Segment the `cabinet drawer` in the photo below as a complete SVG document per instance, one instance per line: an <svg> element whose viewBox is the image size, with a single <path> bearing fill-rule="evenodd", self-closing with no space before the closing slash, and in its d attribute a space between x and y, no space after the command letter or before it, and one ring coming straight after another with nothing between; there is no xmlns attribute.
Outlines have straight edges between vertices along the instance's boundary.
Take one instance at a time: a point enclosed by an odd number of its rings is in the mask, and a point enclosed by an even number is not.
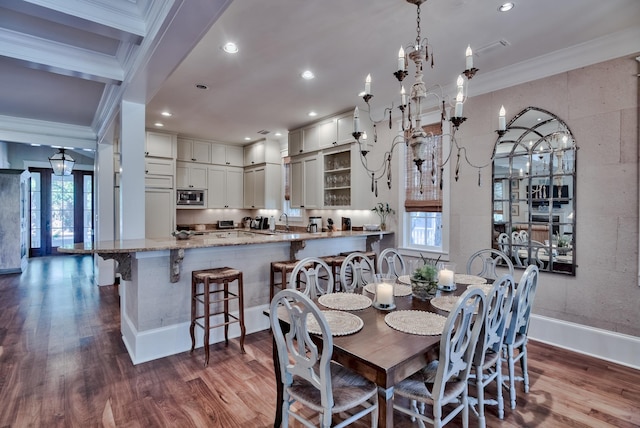
<svg viewBox="0 0 640 428"><path fill-rule="evenodd" d="M158 160L152 159L146 159L145 164L145 173L148 175L165 175L174 176L174 166L173 162L169 161Z"/></svg>
<svg viewBox="0 0 640 428"><path fill-rule="evenodd" d="M173 177L165 175L146 175L145 178L145 187L148 188L169 188L167 189L173 188Z"/></svg>

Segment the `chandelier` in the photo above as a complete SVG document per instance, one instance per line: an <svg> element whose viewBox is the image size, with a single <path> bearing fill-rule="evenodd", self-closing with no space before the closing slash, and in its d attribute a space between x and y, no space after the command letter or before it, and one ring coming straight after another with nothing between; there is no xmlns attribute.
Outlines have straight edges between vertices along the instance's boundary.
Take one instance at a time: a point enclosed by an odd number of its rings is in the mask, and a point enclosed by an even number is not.
<svg viewBox="0 0 640 428"><path fill-rule="evenodd" d="M421 124L423 109L427 107L427 98L434 97L441 103L441 121L449 120L453 125L451 151L454 145L458 150L457 156L456 181L458 176L461 153L468 164L478 168L484 167L471 164L466 156L466 150L455 142L455 131L466 119L463 115L463 104L466 100L468 82L478 70L473 67L473 54L469 45L466 51L466 68L456 81L457 89L456 99L450 102L451 114L447 115L445 95L439 84L428 88L423 80L423 67L429 64L433 68L433 50L426 37L422 40L420 7L427 0L405 0L417 6L416 26L417 32L415 43L406 47L400 47L398 54L398 70L393 73L400 84L400 103L397 107L401 115L401 133L393 139L389 150L385 152L382 163L378 168L369 167L366 156L374 145L368 142L368 136L360 130L358 106L354 111L354 129L353 136L359 144L361 163L371 176L371 188L377 197L377 181L386 176L388 187L391 188L391 163L394 148L402 142L412 150L413 160L420 174L420 190L422 194L422 167L431 152L431 179L435 185L440 170L440 187L442 187L442 174L444 166L451 158L452 150L442 164L438 164L434 151L428 151L429 147L435 147L439 138L424 131ZM376 125L388 119L389 129L392 129L392 117L394 106L385 108L383 118L377 121L371 119L371 75L365 78L365 90L362 97L366 105L374 129L373 143L377 142ZM415 65L415 80L408 95L402 83L408 74L407 67L410 59Z"/></svg>
<svg viewBox="0 0 640 428"><path fill-rule="evenodd" d="M75 163L74 159L69 156L65 154L65 149L60 148L58 152L48 158L49 161L53 170L54 175L61 176L66 176L71 175L73 167Z"/></svg>

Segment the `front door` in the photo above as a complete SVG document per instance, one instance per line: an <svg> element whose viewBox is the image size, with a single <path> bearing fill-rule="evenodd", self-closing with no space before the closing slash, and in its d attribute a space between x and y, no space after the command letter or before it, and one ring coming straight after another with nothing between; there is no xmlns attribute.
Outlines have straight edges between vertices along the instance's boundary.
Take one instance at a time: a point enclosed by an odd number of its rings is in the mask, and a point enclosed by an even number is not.
<svg viewBox="0 0 640 428"><path fill-rule="evenodd" d="M31 231L30 256L41 256L58 254L57 247L78 243L91 243L93 238L92 207L92 195L93 175L91 171L74 170L70 176L60 176L54 175L52 169L36 168L30 168L31 176Z"/></svg>

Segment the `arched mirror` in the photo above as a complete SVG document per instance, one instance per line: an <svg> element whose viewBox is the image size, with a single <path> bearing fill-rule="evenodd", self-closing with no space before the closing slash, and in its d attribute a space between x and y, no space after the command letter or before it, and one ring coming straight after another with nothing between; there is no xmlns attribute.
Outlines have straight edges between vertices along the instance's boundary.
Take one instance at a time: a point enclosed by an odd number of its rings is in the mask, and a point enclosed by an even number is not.
<svg viewBox="0 0 640 428"><path fill-rule="evenodd" d="M494 149L492 198L493 204L493 246L511 257L515 266L524 268L530 264L536 264L543 271L572 275L576 273L575 231L576 227L575 197L576 193L576 161L577 147L573 136L566 123L552 113L536 107L528 107L516 115L508 124L505 131L499 136Z"/></svg>

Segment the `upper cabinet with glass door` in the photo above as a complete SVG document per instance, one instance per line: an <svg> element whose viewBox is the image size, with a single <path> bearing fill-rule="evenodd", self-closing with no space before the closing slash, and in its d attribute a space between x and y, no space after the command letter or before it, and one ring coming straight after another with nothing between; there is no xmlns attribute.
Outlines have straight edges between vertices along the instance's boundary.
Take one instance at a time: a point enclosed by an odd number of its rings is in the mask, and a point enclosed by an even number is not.
<svg viewBox="0 0 640 428"><path fill-rule="evenodd" d="M494 246L510 256L515 266L524 267L530 264L537 264L541 270L576 275L575 230L576 158L577 148L574 138L566 123L552 113L536 107L528 107L514 117L507 126L505 131L497 140L494 153L493 174L493 225Z"/></svg>

